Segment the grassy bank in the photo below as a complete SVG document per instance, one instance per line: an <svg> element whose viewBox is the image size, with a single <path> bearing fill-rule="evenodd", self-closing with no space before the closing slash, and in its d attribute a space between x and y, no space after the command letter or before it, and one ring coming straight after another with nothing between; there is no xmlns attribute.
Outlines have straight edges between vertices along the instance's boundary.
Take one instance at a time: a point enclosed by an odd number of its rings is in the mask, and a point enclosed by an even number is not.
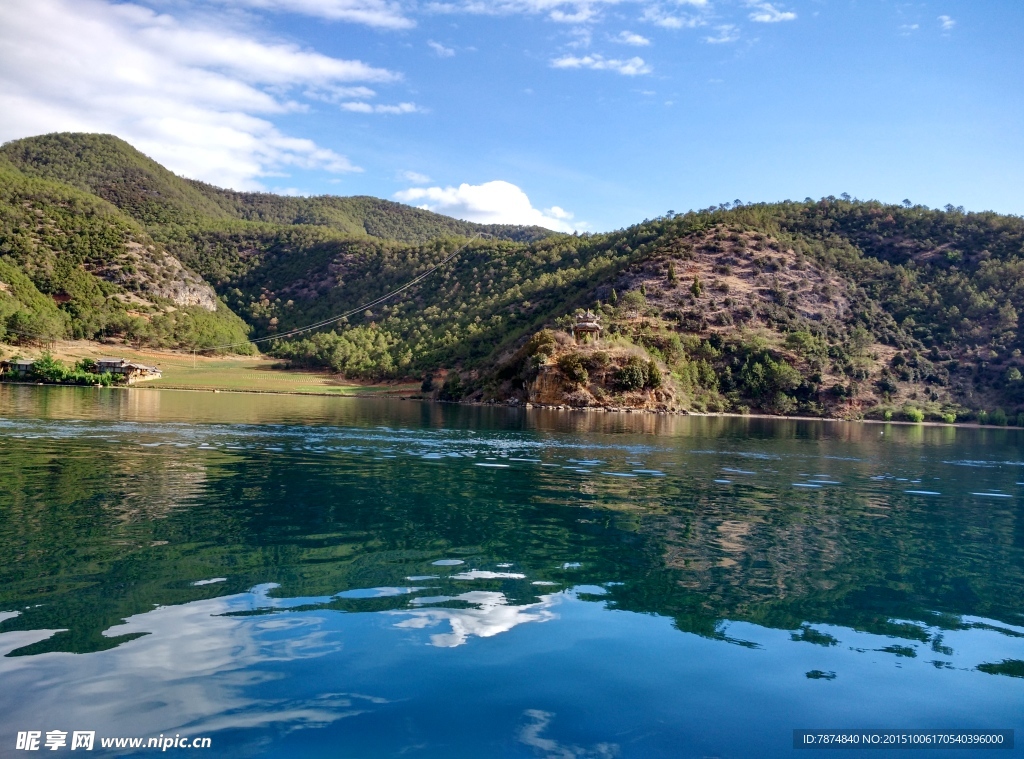
<svg viewBox="0 0 1024 759"><path fill-rule="evenodd" d="M162 371L162 378L143 382L145 387L246 392L293 393L328 395L408 395L419 391L419 383L358 383L342 379L331 373L305 370L281 369L279 361L261 357L207 357L172 351L137 350L119 346L106 346L91 342L60 342L49 350L53 356L71 365L84 358L117 357L156 366ZM7 358L16 355L34 360L43 354L43 348L0 345L0 356Z"/></svg>

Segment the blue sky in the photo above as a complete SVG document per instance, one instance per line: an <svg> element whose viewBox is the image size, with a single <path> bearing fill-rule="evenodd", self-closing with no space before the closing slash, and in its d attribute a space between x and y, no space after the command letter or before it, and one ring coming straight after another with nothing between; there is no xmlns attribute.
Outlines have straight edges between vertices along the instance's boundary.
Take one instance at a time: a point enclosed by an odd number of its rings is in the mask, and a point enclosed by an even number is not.
<svg viewBox="0 0 1024 759"><path fill-rule="evenodd" d="M768 201L847 193L858 197L1024 214L1024 5L1016 0L892 2L879 0L430 0L167 0L5 0L0 5L0 140L66 129L116 133L180 174L231 187L306 194L366 194L403 201L472 220L536 223L559 229L607 230L658 215L730 201Z"/></svg>

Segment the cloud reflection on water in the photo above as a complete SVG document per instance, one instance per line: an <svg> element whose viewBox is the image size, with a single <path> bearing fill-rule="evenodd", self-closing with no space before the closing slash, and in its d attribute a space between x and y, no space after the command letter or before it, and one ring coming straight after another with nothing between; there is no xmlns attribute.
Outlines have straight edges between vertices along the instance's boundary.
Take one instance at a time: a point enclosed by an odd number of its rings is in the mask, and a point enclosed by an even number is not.
<svg viewBox="0 0 1024 759"><path fill-rule="evenodd" d="M446 622L450 624L451 632L434 634L430 638L431 646L451 648L463 645L473 636L487 638L508 631L521 624L532 622L545 622L556 617L550 609L558 603L558 595L542 595L538 603L515 606L509 605L504 593L496 591L471 591L454 596L441 596L421 599L421 602L436 603L459 601L478 606L475 608L434 608L409 611L397 611L389 613L407 616L405 620L397 623L394 627L408 629L426 629Z"/></svg>
<svg viewBox="0 0 1024 759"><path fill-rule="evenodd" d="M0 679L4 684L0 707L6 726L36 729L89 729L101 734L209 734L217 731L278 725L288 731L305 727L319 727L369 710L386 701L373 696L328 692L297 699L267 697L263 684L284 678L269 665L323 656L341 650L342 642L334 632L323 629L325 620L316 614L255 616L225 616L258 606L262 593L256 592L161 607L131 617L104 632L106 638L142 633L141 637L111 649L83 655L58 653L0 658ZM40 630L0 632L0 652L5 653L57 633ZM61 715L60 724L37 725L39 715Z"/></svg>

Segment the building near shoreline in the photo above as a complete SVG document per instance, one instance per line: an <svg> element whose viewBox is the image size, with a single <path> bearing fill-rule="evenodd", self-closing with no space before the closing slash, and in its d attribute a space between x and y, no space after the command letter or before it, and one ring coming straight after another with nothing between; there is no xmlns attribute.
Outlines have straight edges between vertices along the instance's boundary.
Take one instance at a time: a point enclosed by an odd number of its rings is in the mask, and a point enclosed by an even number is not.
<svg viewBox="0 0 1024 759"><path fill-rule="evenodd" d="M118 358L103 358L95 362L95 374L108 374L118 377L123 378L126 384L132 384L136 382L162 378L162 373L160 368ZM35 361L31 359L22 359L18 358L0 362L0 374L27 378L32 376Z"/></svg>
<svg viewBox="0 0 1024 759"><path fill-rule="evenodd" d="M29 359L13 359L0 362L0 374L5 374L9 373L18 376L25 376L30 373L34 362Z"/></svg>
<svg viewBox="0 0 1024 759"><path fill-rule="evenodd" d="M125 377L127 383L132 384L138 381L157 379L163 376L160 368L118 358L103 358L96 361L97 373L108 373Z"/></svg>

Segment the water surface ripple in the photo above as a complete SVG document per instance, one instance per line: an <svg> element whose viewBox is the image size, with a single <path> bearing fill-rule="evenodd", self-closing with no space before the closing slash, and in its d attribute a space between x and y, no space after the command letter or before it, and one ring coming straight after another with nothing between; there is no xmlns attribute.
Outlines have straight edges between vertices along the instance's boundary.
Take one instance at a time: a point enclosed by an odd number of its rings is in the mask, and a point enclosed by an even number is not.
<svg viewBox="0 0 1024 759"><path fill-rule="evenodd" d="M793 728L1020 728L1024 688L1024 459L1020 431L792 421L539 412L367 400L0 386L0 748L13 749L18 730L94 730L105 736L211 735L217 756L627 757L790 756Z"/></svg>

